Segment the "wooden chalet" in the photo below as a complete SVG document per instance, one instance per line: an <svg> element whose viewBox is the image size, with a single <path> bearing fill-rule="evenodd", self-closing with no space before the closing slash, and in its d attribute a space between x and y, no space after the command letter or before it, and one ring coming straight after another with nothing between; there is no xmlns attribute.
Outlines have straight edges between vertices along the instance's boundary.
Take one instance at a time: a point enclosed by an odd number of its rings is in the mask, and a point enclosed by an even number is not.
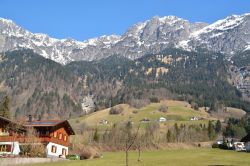
<svg viewBox="0 0 250 166"><path fill-rule="evenodd" d="M0 155L6 154L8 155L12 154L14 155L18 155L20 152L19 142L24 142L24 139L26 131L25 127L20 124L17 123L6 118L0 116Z"/></svg>
<svg viewBox="0 0 250 166"><path fill-rule="evenodd" d="M35 135L38 139L39 143L43 144L45 146L47 157L65 157L68 153L68 149L70 145L70 136L75 134L72 128L67 120L46 120L32 121L32 117L29 117L29 121L24 124L18 124L8 119L1 117L0 118L0 154L9 154L18 155L21 151L19 146L27 144L27 131L30 129L34 129L36 134Z"/></svg>

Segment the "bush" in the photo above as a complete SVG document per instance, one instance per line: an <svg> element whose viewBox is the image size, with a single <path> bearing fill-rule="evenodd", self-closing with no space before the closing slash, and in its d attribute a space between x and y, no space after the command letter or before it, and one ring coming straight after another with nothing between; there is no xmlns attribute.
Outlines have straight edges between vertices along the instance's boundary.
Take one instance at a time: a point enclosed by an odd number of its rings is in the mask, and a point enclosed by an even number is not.
<svg viewBox="0 0 250 166"><path fill-rule="evenodd" d="M92 157L95 158L103 158L103 155L101 153L97 153Z"/></svg>
<svg viewBox="0 0 250 166"><path fill-rule="evenodd" d="M213 145L212 143L212 148L219 148L219 144L215 143Z"/></svg>
<svg viewBox="0 0 250 166"><path fill-rule="evenodd" d="M195 110L199 110L199 107L197 103L193 102L191 102L191 108L193 108Z"/></svg>
<svg viewBox="0 0 250 166"><path fill-rule="evenodd" d="M80 156L80 160L90 159L92 156L91 152L85 151L81 153Z"/></svg>
<svg viewBox="0 0 250 166"><path fill-rule="evenodd" d="M132 99L129 103L131 106L138 109L143 107L149 104L149 100L143 99Z"/></svg>
<svg viewBox="0 0 250 166"><path fill-rule="evenodd" d="M137 114L139 112L137 110L133 110L132 112L133 114Z"/></svg>
<svg viewBox="0 0 250 166"><path fill-rule="evenodd" d="M119 114L123 112L123 108L119 106L115 106L117 107L112 107L109 112L111 115L115 115Z"/></svg>
<svg viewBox="0 0 250 166"><path fill-rule="evenodd" d="M149 98L150 102L155 103L159 103L159 99L156 97L151 97Z"/></svg>
<svg viewBox="0 0 250 166"><path fill-rule="evenodd" d="M219 147L220 149L224 149L225 150L229 149L227 145L223 143L224 144L220 144Z"/></svg>
<svg viewBox="0 0 250 166"><path fill-rule="evenodd" d="M168 107L165 105L161 105L159 109L158 110L158 111L166 113L168 111Z"/></svg>

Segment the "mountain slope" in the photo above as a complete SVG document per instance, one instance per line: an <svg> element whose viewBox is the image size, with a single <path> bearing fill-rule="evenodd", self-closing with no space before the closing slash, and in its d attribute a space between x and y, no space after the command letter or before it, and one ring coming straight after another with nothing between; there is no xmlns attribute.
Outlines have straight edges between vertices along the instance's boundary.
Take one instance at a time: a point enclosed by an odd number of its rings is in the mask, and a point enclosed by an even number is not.
<svg viewBox="0 0 250 166"><path fill-rule="evenodd" d="M89 101L93 98L98 110L122 103L128 103L135 107L140 107L152 101L169 98L185 100L194 105L211 107L212 109L217 110L224 106L230 106L244 109L245 111L249 111L250 103L242 100L242 93L237 90L233 85L228 82L228 70L232 64L224 60L226 56L223 54L207 52L195 52L185 51L178 49L167 49L158 54L153 54L144 56L133 61L123 57L117 56L113 56L97 61L86 61L72 62L66 65L62 65L38 55L31 50L19 50L5 53L0 55L0 97L6 95L10 96L11 100L11 111L13 116L18 117L26 116L30 114L37 117L48 118L56 117L65 118L73 117L86 114L86 112L82 107L83 102L86 107L89 107ZM235 64L244 65L239 62L235 61ZM94 111L95 108L89 111ZM242 77L247 79L248 77Z"/></svg>
<svg viewBox="0 0 250 166"><path fill-rule="evenodd" d="M241 99L242 95L228 80L229 75L228 68L232 65L231 62L225 61L225 55L223 54L210 52L195 52L185 51L178 49L167 49L158 54L153 54L144 56L134 61L130 61L117 56L112 56L106 59L96 62L87 62L92 65L87 66L85 62L73 62L67 65L68 70L73 70L78 75L89 75L88 84L92 86L93 93L98 89L100 89L98 95L101 96L101 91L105 89L103 99L107 104L110 99L116 104L121 103L129 103L138 99L147 100L151 97L156 96L160 98L179 98L183 100L189 100L195 102L200 106L209 106L216 104L224 104L228 106L232 106L249 110L247 102L245 104ZM109 88L103 88L100 86L95 86L97 81L102 82L106 81L113 85ZM115 93L112 93L115 88Z"/></svg>
<svg viewBox="0 0 250 166"><path fill-rule="evenodd" d="M11 99L11 108L12 116L17 117L29 115L41 116L41 118L46 118L57 117L66 118L73 116L84 114L79 104L79 97L81 94L81 79L63 68L63 66L34 53L30 50L22 50L20 51L6 52L6 54L0 56L0 92L1 96L8 95Z"/></svg>

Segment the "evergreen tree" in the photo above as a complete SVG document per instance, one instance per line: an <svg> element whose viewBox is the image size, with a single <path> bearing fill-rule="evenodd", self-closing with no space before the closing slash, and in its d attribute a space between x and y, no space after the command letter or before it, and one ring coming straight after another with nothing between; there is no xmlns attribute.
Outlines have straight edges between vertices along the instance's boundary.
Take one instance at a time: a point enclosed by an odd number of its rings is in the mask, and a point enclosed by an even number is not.
<svg viewBox="0 0 250 166"><path fill-rule="evenodd" d="M215 131L214 126L212 123L212 121L209 121L208 126L208 136L210 140L213 140L214 139L216 135Z"/></svg>
<svg viewBox="0 0 250 166"><path fill-rule="evenodd" d="M8 96L5 96L3 101L0 107L0 116L4 117L9 119L10 117L10 100Z"/></svg>
<svg viewBox="0 0 250 166"><path fill-rule="evenodd" d="M167 142L172 142L173 141L172 136L173 138L171 130L168 130L167 133Z"/></svg>
<svg viewBox="0 0 250 166"><path fill-rule="evenodd" d="M215 128L216 133L220 133L222 129L222 126L220 120L217 120Z"/></svg>
<svg viewBox="0 0 250 166"><path fill-rule="evenodd" d="M179 141L180 129L177 124L177 123L174 124L175 136L175 140L178 142Z"/></svg>
<svg viewBox="0 0 250 166"><path fill-rule="evenodd" d="M97 127L94 133L93 140L96 142L98 142L100 137L98 132Z"/></svg>

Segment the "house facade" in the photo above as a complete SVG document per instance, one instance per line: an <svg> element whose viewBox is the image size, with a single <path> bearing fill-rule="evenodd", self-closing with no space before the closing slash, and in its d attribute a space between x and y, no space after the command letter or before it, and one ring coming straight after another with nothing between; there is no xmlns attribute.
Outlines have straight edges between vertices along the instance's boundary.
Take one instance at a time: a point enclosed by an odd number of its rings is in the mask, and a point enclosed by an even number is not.
<svg viewBox="0 0 250 166"><path fill-rule="evenodd" d="M28 140L27 131L30 129L34 129L35 133L35 136L40 144L44 145L46 150L47 157L64 157L68 154L68 150L70 145L70 136L75 134L72 128L67 120L58 120L36 121L32 121L32 119L29 120L29 121L24 124L20 125L22 130L17 132L15 136L13 138L10 134L11 132L7 131L11 128L6 127L9 125L1 125L2 131L4 131L2 135L0 135L0 145L6 145L6 147L2 148L2 154L8 154L17 155L21 152L21 148L23 144L24 145L30 144ZM0 123L7 123L3 120L8 120L4 118L0 118ZM8 145L8 144L12 144L12 148L10 151L10 147ZM15 123L9 120L9 124ZM16 146L18 150L14 151L13 148L15 149Z"/></svg>
<svg viewBox="0 0 250 166"><path fill-rule="evenodd" d="M70 139L69 139L71 135L74 135L74 132L70 125L68 121L53 120L50 120L46 121L32 121L25 124L25 127L29 128L30 127L34 128L37 132L37 136L40 140L46 147L46 153L48 157L63 157L67 155L68 153L68 149L70 145Z"/></svg>
<svg viewBox="0 0 250 166"><path fill-rule="evenodd" d="M22 140L24 136L26 131L25 128L17 123L13 122L10 120L0 116L0 155L17 155L20 153L20 149L19 142L20 142L24 141Z"/></svg>

